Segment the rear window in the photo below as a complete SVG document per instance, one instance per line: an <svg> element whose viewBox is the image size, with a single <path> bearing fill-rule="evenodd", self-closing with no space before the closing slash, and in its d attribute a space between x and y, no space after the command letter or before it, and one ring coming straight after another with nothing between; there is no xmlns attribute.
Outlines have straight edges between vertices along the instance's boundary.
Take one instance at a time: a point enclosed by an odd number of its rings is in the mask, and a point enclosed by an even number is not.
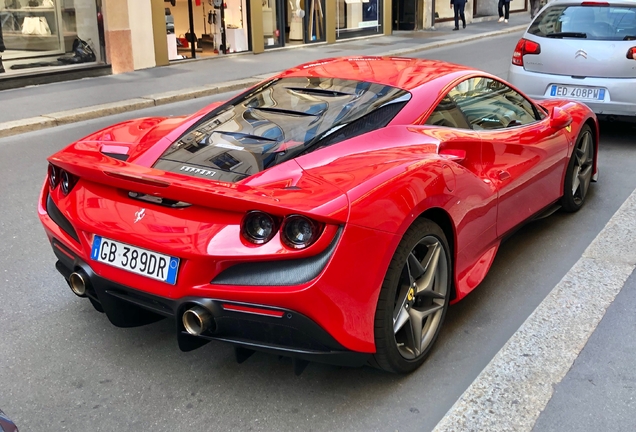
<svg viewBox="0 0 636 432"><path fill-rule="evenodd" d="M553 38L575 38L610 41L621 40L636 40L636 7L620 6L591 6L569 5L561 6L555 5L544 10L534 21L527 32L537 36Z"/></svg>

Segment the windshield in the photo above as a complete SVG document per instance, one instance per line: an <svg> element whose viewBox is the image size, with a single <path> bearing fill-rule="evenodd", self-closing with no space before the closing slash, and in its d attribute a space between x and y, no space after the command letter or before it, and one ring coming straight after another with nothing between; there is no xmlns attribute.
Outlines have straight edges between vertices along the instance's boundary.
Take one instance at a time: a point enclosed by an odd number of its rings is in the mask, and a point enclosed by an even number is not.
<svg viewBox="0 0 636 432"><path fill-rule="evenodd" d="M528 33L538 36L554 38L579 38L608 41L613 40L636 40L636 7L620 6L580 6L570 5L568 6L552 6L543 11L534 21L528 29Z"/></svg>

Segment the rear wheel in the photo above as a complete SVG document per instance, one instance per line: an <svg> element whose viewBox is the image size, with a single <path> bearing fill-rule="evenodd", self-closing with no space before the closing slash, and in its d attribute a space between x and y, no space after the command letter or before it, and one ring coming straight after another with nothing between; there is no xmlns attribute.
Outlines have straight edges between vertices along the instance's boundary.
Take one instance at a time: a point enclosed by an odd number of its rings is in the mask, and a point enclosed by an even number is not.
<svg viewBox="0 0 636 432"><path fill-rule="evenodd" d="M577 138L576 145L567 168L564 184L564 194L561 201L562 207L566 212L577 212L583 205L588 192L592 176L594 157L594 141L591 129L588 125L584 125L581 130Z"/></svg>
<svg viewBox="0 0 636 432"><path fill-rule="evenodd" d="M427 357L437 337L445 316L450 298L451 274L451 260L448 243L442 229L435 223L427 219L422 219L415 222L408 230L400 243L390 264L382 286L375 317L375 331L376 353L374 357L374 365L391 372L400 373L408 373L419 367Z"/></svg>

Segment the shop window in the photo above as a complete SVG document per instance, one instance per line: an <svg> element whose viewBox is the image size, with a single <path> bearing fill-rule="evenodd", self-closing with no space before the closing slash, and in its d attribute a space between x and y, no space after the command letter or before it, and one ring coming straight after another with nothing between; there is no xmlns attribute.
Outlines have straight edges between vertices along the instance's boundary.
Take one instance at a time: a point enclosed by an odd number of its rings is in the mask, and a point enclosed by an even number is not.
<svg viewBox="0 0 636 432"><path fill-rule="evenodd" d="M101 19L101 0L1 0L0 5L0 41L5 45L5 51L2 55L6 69L9 65L11 70L62 66L99 61L103 59L103 25Z"/></svg>
<svg viewBox="0 0 636 432"><path fill-rule="evenodd" d="M281 44L279 39L280 37L279 14L278 5L276 0L263 0L262 13L263 23L264 45L266 47L280 46Z"/></svg>
<svg viewBox="0 0 636 432"><path fill-rule="evenodd" d="M381 8L382 4L382 0L337 0L337 11L336 24L337 38L356 36L360 34L377 33L382 33L381 22L382 13Z"/></svg>
<svg viewBox="0 0 636 432"><path fill-rule="evenodd" d="M249 50L249 28L247 0L234 0L230 1L212 0L175 0L174 5L166 2L167 26L169 60L175 60L192 57L193 51L195 57L206 57L224 54L247 51ZM192 18L193 28L190 28L190 11L192 11Z"/></svg>

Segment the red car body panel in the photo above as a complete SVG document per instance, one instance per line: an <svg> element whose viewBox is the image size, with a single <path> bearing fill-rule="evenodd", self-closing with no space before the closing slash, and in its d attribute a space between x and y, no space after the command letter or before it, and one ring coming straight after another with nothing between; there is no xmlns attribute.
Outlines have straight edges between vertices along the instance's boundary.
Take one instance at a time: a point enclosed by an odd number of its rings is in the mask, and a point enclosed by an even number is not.
<svg viewBox="0 0 636 432"><path fill-rule="evenodd" d="M454 269L454 302L463 298L484 279L504 235L561 198L566 166L581 126L587 121L599 135L594 114L583 105L553 100L542 104L549 110L559 106L572 116L571 128L556 130L550 127L550 115L531 125L496 131L461 130L424 125L434 106L457 82L472 76L496 77L464 67L434 61L369 57L358 59L332 59L303 65L283 73L279 77L329 77L374 82L409 90L412 98L388 126L290 160L235 183L214 182L151 168L168 147L218 103L187 117L141 119L122 123L87 136L49 158L50 163L80 178L68 197L44 184L37 209L49 239L57 239L102 277L163 298L176 299L192 296L290 309L309 317L349 351L374 353L374 316L381 285L398 243L415 218L432 211L450 221ZM295 259L317 256L339 236L336 248L320 275L307 283L291 286L232 286L210 283L221 272L241 263ZM91 260L91 245L94 234L182 259L175 286ZM247 211L258 210L280 217L292 214L303 214L325 225L319 240L304 250L293 250L283 244L279 234L263 246L252 245L241 237L241 221ZM193 205L185 210L146 205L128 196L125 190L184 201ZM78 233L79 243L53 221L46 210L49 195ZM145 219L135 222L135 214L142 206L146 211ZM107 155L128 155L126 162Z"/></svg>

